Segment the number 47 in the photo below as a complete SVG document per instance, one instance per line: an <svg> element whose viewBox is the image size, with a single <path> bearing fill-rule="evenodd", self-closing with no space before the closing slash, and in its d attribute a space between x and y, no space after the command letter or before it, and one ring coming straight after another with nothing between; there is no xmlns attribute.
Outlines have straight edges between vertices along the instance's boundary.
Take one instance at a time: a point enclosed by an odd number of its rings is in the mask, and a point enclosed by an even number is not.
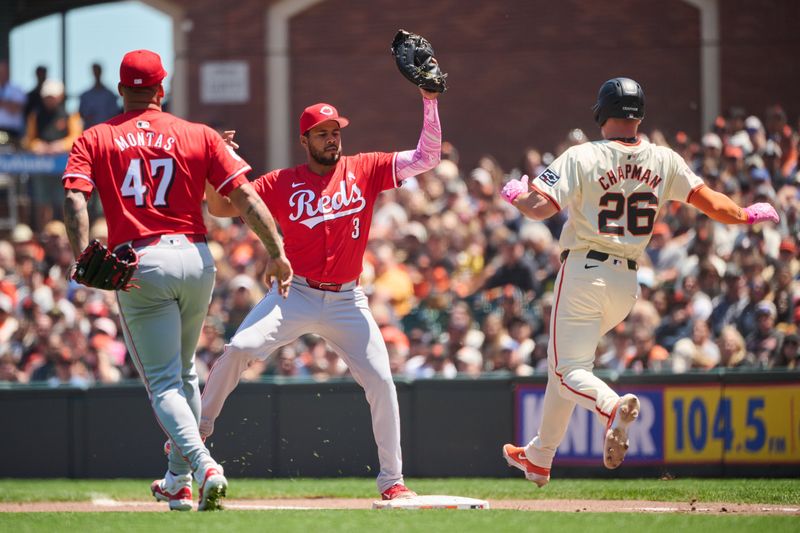
<svg viewBox="0 0 800 533"><path fill-rule="evenodd" d="M154 207L167 207L167 196L174 177L174 160L171 158L149 159L149 166L150 176L154 179L160 179L153 204ZM145 196L148 190L142 179L142 160L137 158L131 160L121 187L122 197L126 198L133 197L137 207L145 207Z"/></svg>

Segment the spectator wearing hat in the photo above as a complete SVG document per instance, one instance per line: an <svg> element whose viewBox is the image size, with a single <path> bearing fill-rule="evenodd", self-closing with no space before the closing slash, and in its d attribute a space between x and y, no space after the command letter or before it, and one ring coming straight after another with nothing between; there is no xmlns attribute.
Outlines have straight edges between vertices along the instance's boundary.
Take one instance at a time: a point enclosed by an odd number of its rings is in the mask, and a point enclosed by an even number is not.
<svg viewBox="0 0 800 533"><path fill-rule="evenodd" d="M83 131L81 120L77 114L68 113L64 104L65 99L63 82L53 79L48 79L43 84L41 90L42 105L29 115L27 122L26 134L22 142L22 147L36 154L65 154L70 151L73 143ZM62 216L61 209L65 194L60 184L60 175L33 175L31 179L31 197L34 207L34 215L35 227L41 228L45 222Z"/></svg>
<svg viewBox="0 0 800 533"><path fill-rule="evenodd" d="M239 326L252 308L260 298L260 294L257 288L255 280L246 274L239 274L230 280L228 287L229 293L226 306L227 312L227 321L225 327L225 339L228 340L234 335Z"/></svg>
<svg viewBox="0 0 800 533"><path fill-rule="evenodd" d="M779 250L778 259L779 263L788 265L790 273L792 278L796 278L800 272L800 261L797 256L797 245L793 237L787 237L782 240L779 246Z"/></svg>
<svg viewBox="0 0 800 533"><path fill-rule="evenodd" d="M746 338L746 344L747 350L753 357L759 368L765 368L769 367L770 361L777 357L783 338L783 333L775 329L775 321L777 313L775 305L770 301L764 300L757 303L755 311L756 321L756 327Z"/></svg>

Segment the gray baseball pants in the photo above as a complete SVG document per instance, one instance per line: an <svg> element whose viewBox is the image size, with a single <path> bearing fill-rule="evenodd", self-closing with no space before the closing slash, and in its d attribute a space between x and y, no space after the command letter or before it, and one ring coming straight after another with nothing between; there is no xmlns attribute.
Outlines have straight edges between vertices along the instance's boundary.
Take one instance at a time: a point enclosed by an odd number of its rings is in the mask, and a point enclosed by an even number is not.
<svg viewBox="0 0 800 533"><path fill-rule="evenodd" d="M203 392L200 431L205 437L213 432L214 421L219 415L225 400L239 382L240 375L252 361L265 359L276 350L305 334L316 334L324 338L346 363L355 379L364 389L371 412L373 432L378 450L380 470L377 480L378 489L382 492L398 482L403 482L399 409L396 391L389 365L388 353L380 331L369 309L367 297L360 287L340 292L324 291L308 287L295 278L288 297L285 301L274 288L253 308L212 368Z"/></svg>
<svg viewBox="0 0 800 533"><path fill-rule="evenodd" d="M125 342L145 385L158 422L173 444L168 460L168 469L178 476L205 467L214 462L201 439L198 427L200 412L200 392L194 361L195 350L211 297L216 270L210 251L205 243L191 243L184 235L164 235L158 243L137 249L140 255L140 263L135 275L139 288L117 293Z"/></svg>

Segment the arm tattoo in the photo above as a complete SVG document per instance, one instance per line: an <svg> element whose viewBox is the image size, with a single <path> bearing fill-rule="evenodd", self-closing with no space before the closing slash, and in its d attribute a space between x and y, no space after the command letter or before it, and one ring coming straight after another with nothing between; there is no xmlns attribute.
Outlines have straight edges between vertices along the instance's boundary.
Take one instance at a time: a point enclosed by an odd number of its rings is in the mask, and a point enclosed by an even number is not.
<svg viewBox="0 0 800 533"><path fill-rule="evenodd" d="M250 200L246 209L242 216L248 225L262 242L271 258L279 257L283 252L283 247L273 218L262 203Z"/></svg>
<svg viewBox="0 0 800 533"><path fill-rule="evenodd" d="M68 237L74 255L76 259L89 244L89 217L87 207L86 200L82 193L74 190L67 190L64 204L64 220Z"/></svg>

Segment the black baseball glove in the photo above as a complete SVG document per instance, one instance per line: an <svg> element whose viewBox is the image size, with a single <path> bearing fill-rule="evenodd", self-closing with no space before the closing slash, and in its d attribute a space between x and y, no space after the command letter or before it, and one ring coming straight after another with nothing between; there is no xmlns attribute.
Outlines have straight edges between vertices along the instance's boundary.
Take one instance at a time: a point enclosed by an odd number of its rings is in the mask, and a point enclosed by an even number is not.
<svg viewBox="0 0 800 533"><path fill-rule="evenodd" d="M139 263L139 257L135 250L127 244L115 253L111 253L106 247L97 240L93 240L77 259L72 279L86 286L107 290L120 290L127 291L135 287L133 275Z"/></svg>
<svg viewBox="0 0 800 533"><path fill-rule="evenodd" d="M405 77L417 86L427 91L443 93L446 89L446 74L442 72L434 55L434 51L430 43L424 38L419 35L411 33L401 29L396 34L391 46L391 50L400 71Z"/></svg>

